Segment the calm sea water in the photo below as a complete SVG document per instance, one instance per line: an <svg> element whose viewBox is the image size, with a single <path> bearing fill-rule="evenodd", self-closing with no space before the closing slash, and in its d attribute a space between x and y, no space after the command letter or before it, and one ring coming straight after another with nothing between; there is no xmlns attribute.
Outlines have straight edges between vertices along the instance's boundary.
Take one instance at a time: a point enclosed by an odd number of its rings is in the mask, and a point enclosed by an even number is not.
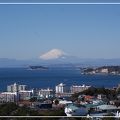
<svg viewBox="0 0 120 120"><path fill-rule="evenodd" d="M6 91L6 89L7 85L12 84L15 82L21 84L25 84L29 86L31 88L45 88L49 87L51 88L55 88L55 84L56 85L62 82L70 86L71 85L79 85L83 84L90 85L98 87L103 87L101 86L108 87L112 87L117 86L120 82L120 75L81 75L79 70L75 68L53 68L46 70L29 70L25 68L0 68L0 91Z"/></svg>

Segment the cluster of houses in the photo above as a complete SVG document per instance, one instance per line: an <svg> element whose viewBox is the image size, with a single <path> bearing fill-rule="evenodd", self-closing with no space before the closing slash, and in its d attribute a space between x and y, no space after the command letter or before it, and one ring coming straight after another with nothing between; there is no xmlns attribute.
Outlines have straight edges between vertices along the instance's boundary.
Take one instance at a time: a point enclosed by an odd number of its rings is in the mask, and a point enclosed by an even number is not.
<svg viewBox="0 0 120 120"><path fill-rule="evenodd" d="M109 74L116 75L120 75L120 66L102 66L104 67L92 68L82 68L81 71L82 74Z"/></svg>
<svg viewBox="0 0 120 120"><path fill-rule="evenodd" d="M13 102L15 102L20 105L26 105L31 108L36 109L48 109L61 108L63 109L67 116L81 116L85 115L94 116L102 116L110 114L112 114L115 116L120 116L119 111L120 111L120 107L115 105L113 101L108 101L105 95L99 94L96 96L85 95L83 94L78 96L78 100L76 101L71 100L70 97L75 93L81 92L91 87L92 86L80 85L73 85L70 87L62 83L59 84L55 86L55 90L49 88L45 89L33 89L29 90L27 85L20 85L15 83L11 85L8 85L7 87L7 91L5 92L1 92L0 95L0 103ZM37 101L31 101L29 100L36 97Z"/></svg>
<svg viewBox="0 0 120 120"><path fill-rule="evenodd" d="M67 116L85 116L83 115L90 116L99 116L97 117L102 116L100 117L105 116L109 116L114 115L112 116L120 117L120 112L119 114L120 108L120 106L116 106L113 101L109 101L108 103L106 96L101 94L97 95L97 97L88 95L80 95L78 98L79 102L75 103L75 102L71 104L66 105L65 108L65 112Z"/></svg>

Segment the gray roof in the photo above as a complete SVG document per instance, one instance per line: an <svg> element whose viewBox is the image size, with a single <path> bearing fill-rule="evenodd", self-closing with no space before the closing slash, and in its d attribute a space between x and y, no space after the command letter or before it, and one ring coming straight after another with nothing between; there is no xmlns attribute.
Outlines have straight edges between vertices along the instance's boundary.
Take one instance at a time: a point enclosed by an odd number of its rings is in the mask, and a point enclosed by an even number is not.
<svg viewBox="0 0 120 120"><path fill-rule="evenodd" d="M111 110L120 109L120 107L117 107L113 105L104 105L106 104L97 106L98 109L105 110Z"/></svg>

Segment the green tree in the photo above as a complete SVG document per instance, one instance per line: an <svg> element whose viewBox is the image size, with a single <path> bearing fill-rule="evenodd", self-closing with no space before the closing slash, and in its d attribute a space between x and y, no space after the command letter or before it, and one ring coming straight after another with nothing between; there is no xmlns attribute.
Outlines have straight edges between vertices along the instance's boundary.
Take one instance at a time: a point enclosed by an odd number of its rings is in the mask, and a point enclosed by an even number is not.
<svg viewBox="0 0 120 120"><path fill-rule="evenodd" d="M32 97L30 100L30 102L36 102L37 101L37 97Z"/></svg>
<svg viewBox="0 0 120 120"><path fill-rule="evenodd" d="M12 115L13 113L18 107L15 103L5 103L1 105L0 106L0 115L3 116L7 116L5 115L9 116L7 115Z"/></svg>
<svg viewBox="0 0 120 120"><path fill-rule="evenodd" d="M54 101L55 105L58 105L59 104L59 100L57 99Z"/></svg>

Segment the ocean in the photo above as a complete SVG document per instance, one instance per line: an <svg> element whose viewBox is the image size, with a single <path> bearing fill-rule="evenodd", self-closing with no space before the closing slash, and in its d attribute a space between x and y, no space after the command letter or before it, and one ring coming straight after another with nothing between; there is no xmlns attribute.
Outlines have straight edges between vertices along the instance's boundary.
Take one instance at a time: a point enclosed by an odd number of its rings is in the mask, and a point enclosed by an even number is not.
<svg viewBox="0 0 120 120"><path fill-rule="evenodd" d="M29 86L29 88L49 88L47 87L54 89L56 85L62 82L63 83L69 86L74 85L83 85L81 84L90 85L96 87L104 87L111 88L117 86L120 82L120 75L84 75L80 74L80 70L75 68L56 67L57 68L50 68L47 70L29 70L26 68L0 68L0 91L6 91L8 85L15 83L15 82L19 84L25 84Z"/></svg>

